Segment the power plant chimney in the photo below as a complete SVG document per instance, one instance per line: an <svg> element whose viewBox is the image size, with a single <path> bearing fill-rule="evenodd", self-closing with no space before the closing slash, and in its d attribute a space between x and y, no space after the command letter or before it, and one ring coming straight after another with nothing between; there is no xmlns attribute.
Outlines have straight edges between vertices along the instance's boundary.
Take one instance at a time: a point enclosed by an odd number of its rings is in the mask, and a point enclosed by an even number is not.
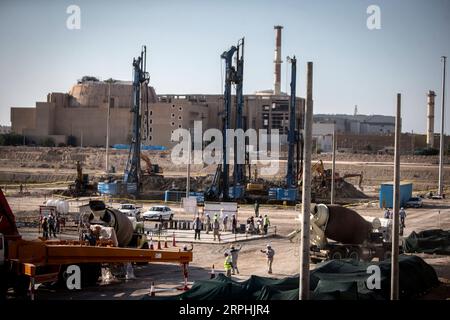
<svg viewBox="0 0 450 320"><path fill-rule="evenodd" d="M277 25L278 26L274 26L275 34L275 54L274 67L275 65L274 74L274 89L273 91L274 95L279 95L281 92L281 62L282 64L281 55L281 31L283 28L283 26Z"/></svg>
<svg viewBox="0 0 450 320"><path fill-rule="evenodd" d="M433 148L434 144L434 123L435 103L435 92L430 90L428 93L427 110L427 138L426 143L427 141L427 147Z"/></svg>

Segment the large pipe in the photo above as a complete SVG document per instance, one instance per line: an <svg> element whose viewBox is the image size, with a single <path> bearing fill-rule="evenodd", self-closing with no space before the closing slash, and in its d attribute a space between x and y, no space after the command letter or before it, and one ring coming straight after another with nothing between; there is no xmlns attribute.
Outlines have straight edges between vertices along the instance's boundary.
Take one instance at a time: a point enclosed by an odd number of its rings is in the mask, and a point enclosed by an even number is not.
<svg viewBox="0 0 450 320"><path fill-rule="evenodd" d="M427 147L432 148L433 148L434 144L434 126L435 104L435 92L430 90L428 93L427 98L428 96L427 103L427 139L426 144L427 142Z"/></svg>
<svg viewBox="0 0 450 320"><path fill-rule="evenodd" d="M312 142L313 109L313 98L312 94L313 88L313 62L307 62L307 95L305 115L304 138L304 158L303 175L302 198L302 226L301 233L300 256L300 281L299 300L309 300L309 289L310 265L309 261L310 257L310 235L311 181L311 164Z"/></svg>
<svg viewBox="0 0 450 320"><path fill-rule="evenodd" d="M281 55L281 31L283 27L279 25L275 26L274 25L275 35L275 45L274 74L274 95L279 95L281 92L281 62L282 64Z"/></svg>

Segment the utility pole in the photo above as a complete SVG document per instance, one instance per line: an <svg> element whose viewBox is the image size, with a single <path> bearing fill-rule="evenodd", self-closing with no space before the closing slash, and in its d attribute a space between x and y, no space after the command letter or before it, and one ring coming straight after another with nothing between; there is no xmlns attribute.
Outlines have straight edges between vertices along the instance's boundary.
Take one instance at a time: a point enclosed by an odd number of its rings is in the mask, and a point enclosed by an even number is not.
<svg viewBox="0 0 450 320"><path fill-rule="evenodd" d="M108 173L109 169L109 145L110 125L110 118L111 98L111 83L112 79L111 78L108 82L108 106L107 115L106 142L106 150L105 169L105 173Z"/></svg>
<svg viewBox="0 0 450 320"><path fill-rule="evenodd" d="M401 95L399 92L397 96L396 119L395 124L395 142L394 165L394 183L393 206L392 248L391 263L391 300L399 300L399 218L400 196L400 145L401 123Z"/></svg>
<svg viewBox="0 0 450 320"><path fill-rule="evenodd" d="M302 190L302 225L301 232L300 255L300 277L299 300L309 300L309 295L310 271L309 269L310 265L309 261L310 257L309 253L310 249L310 213L311 191L311 164L312 142L313 105L313 99L312 95L313 87L313 62L307 62L307 95L305 116L304 143L304 158Z"/></svg>
<svg viewBox="0 0 450 320"><path fill-rule="evenodd" d="M331 196L330 203L333 205L335 201L335 164L336 144L336 132L335 127L333 127L332 154L332 168L331 187Z"/></svg>
<svg viewBox="0 0 450 320"><path fill-rule="evenodd" d="M188 151L188 155L187 172L186 190L186 199L189 198L190 192L190 173L191 155L191 135L189 135Z"/></svg>
<svg viewBox="0 0 450 320"><path fill-rule="evenodd" d="M443 67L442 80L442 96L441 119L441 125L440 140L439 175L439 179L438 192L440 196L443 196L444 191L443 184L443 177L444 179L443 172L443 168L444 148L445 144L444 143L445 138L444 134L445 112L445 92L446 70L446 56L442 56Z"/></svg>

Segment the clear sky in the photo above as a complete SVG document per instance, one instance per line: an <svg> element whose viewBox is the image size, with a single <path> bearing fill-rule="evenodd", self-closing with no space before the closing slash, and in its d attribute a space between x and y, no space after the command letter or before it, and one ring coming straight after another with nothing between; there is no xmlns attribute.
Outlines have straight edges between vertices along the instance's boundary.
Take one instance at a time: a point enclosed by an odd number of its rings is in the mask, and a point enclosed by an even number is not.
<svg viewBox="0 0 450 320"><path fill-rule="evenodd" d="M125 80L131 80L131 59L138 55L142 44L147 44L151 83L158 93L222 93L220 54L244 35L246 40L245 55L244 93L272 88L273 78L274 36L273 25L283 24L282 58L296 54L298 61L298 95L305 96L306 61L314 61L314 113L352 113L356 104L360 113L394 115L396 92L403 93L403 131L424 133L426 126L426 92L431 89L436 91L436 132L440 131L441 79L441 55L450 56L450 0L329 0L288 1L240 0L217 1L213 0L112 1L49 0L45 1L0 0L0 124L10 124L10 106L34 106L35 101L45 101L48 92L67 92L74 83L84 75ZM81 30L70 30L66 28L67 6L77 4L81 10ZM381 30L369 30L366 25L368 5L379 5L381 12ZM450 132L450 105L447 101L446 132ZM286 63L282 67L282 91L286 89Z"/></svg>

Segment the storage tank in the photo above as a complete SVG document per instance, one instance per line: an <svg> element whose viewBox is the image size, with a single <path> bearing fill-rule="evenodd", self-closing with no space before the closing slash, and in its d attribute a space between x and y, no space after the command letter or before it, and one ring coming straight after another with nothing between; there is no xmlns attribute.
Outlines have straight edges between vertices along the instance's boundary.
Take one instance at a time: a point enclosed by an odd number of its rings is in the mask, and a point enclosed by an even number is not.
<svg viewBox="0 0 450 320"><path fill-rule="evenodd" d="M45 205L48 206L52 206L56 207L56 211L61 214L68 214L69 210L69 204L67 201L59 199L50 199L46 201Z"/></svg>

